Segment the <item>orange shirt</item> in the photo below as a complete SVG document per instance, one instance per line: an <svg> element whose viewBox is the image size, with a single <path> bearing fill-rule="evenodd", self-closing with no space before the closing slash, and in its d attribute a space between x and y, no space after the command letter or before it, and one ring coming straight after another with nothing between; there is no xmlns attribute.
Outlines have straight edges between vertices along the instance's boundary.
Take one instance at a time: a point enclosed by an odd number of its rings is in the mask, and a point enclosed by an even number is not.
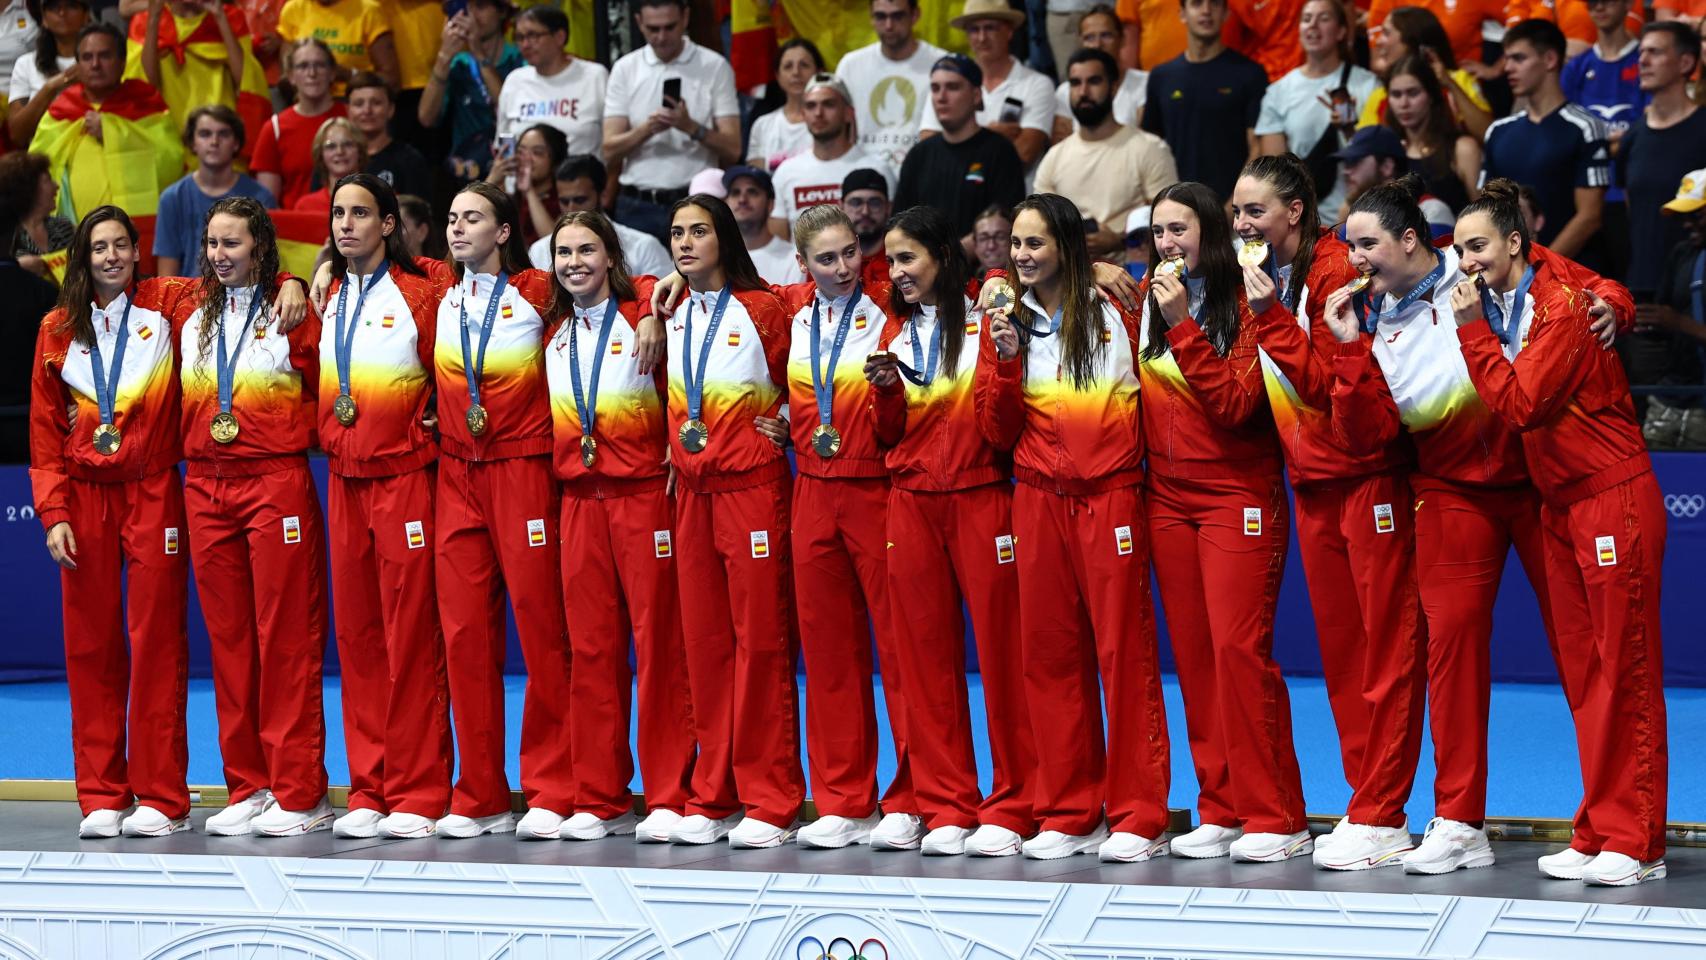
<svg viewBox="0 0 1706 960"><path fill-rule="evenodd" d="M1417 6L1432 12L1441 22L1448 36L1454 55L1459 62L1479 62L1482 58L1482 22L1489 19L1499 23L1506 23L1507 11L1506 4L1497 0L1372 0L1368 14L1368 22L1371 44L1377 42L1380 30L1390 12L1399 6ZM1528 0L1515 0L1517 4Z"/></svg>
<svg viewBox="0 0 1706 960"><path fill-rule="evenodd" d="M1187 43L1187 32L1180 15L1180 6L1177 0L1117 0L1116 14L1131 29L1139 29L1139 68L1149 70L1184 53Z"/></svg>
<svg viewBox="0 0 1706 960"><path fill-rule="evenodd" d="M1223 40L1227 46L1260 64L1266 70L1270 84L1278 80L1291 70L1303 64L1305 59L1300 40L1299 21L1305 0L1229 0L1228 18L1223 29Z"/></svg>

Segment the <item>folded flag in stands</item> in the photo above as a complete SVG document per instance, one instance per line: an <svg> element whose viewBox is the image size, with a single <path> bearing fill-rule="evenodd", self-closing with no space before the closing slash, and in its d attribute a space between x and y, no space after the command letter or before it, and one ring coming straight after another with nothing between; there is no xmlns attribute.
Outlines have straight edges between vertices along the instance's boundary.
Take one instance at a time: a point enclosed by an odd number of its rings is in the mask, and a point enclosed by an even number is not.
<svg viewBox="0 0 1706 960"><path fill-rule="evenodd" d="M242 8L228 4L224 12L242 54L243 68L241 85L235 89L229 73L227 53L216 22L207 12L180 19L168 9L162 11L159 27L160 94L167 104L175 130L181 130L190 111L204 104L222 104L236 110L243 122L247 138L238 160L245 169L262 126L273 114L264 70L253 52L253 38ZM131 17L127 59L123 76L128 79L145 79L141 56L146 39L147 12L140 12Z"/></svg>
<svg viewBox="0 0 1706 960"><path fill-rule="evenodd" d="M48 157L51 174L60 187L59 214L76 222L100 204L115 204L134 216L156 214L160 192L184 173L184 150L165 103L152 86L141 80L124 80L101 104L91 104L82 83L70 85L51 103L31 143L30 150ZM93 109L101 114L102 141L88 135L83 118Z"/></svg>
<svg viewBox="0 0 1706 960"><path fill-rule="evenodd" d="M323 212L269 211L277 233L281 268L295 276L313 277L316 258L330 236L329 219Z"/></svg>

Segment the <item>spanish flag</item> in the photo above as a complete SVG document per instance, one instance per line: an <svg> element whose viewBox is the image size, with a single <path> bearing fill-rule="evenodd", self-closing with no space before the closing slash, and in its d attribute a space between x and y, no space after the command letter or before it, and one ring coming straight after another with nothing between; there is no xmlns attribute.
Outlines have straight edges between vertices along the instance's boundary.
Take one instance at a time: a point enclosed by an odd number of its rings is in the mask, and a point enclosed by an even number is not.
<svg viewBox="0 0 1706 960"><path fill-rule="evenodd" d="M330 219L326 213L276 210L268 212L275 226L282 270L299 277L313 277L316 258L330 239Z"/></svg>
<svg viewBox="0 0 1706 960"><path fill-rule="evenodd" d="M262 126L272 114L264 70L255 57L249 28L240 7L228 4L223 8L243 58L242 84L235 90L228 69L227 52L215 19L203 12L188 18L179 18L167 10L162 11L159 29L160 94L167 103L175 130L181 131L188 113L199 105L218 103L235 108L243 121L247 138L240 159L245 168ZM140 52L146 40L147 12L137 14L131 19L125 79L145 79Z"/></svg>
<svg viewBox="0 0 1706 960"><path fill-rule="evenodd" d="M112 203L134 216L156 214L160 192L184 173L183 149L164 102L152 87L140 80L125 80L102 103L91 104L82 83L71 85L54 100L38 127L29 149L48 158L52 175L60 187L59 214L75 221L99 205ZM91 111L100 113L103 138L98 142L86 133L84 119Z"/></svg>

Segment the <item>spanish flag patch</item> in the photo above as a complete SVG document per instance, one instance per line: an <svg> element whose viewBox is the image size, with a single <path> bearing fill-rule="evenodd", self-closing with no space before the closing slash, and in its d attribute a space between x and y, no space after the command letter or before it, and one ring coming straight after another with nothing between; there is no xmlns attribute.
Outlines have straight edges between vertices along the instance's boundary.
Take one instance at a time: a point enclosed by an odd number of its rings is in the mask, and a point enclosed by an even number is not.
<svg viewBox="0 0 1706 960"><path fill-rule="evenodd" d="M409 549L422 549L425 545L423 521L410 521L405 524L406 542Z"/></svg>
<svg viewBox="0 0 1706 960"><path fill-rule="evenodd" d="M964 330L965 335L969 336L976 335L979 331L979 324L974 320L968 320L965 325Z"/></svg>
<svg viewBox="0 0 1706 960"><path fill-rule="evenodd" d="M512 304L508 302L502 303L500 313L503 319L512 319L514 314Z"/></svg>
<svg viewBox="0 0 1706 960"><path fill-rule="evenodd" d="M621 339L613 339L610 348L610 355L615 356L620 356L623 352L623 345Z"/></svg>
<svg viewBox="0 0 1706 960"><path fill-rule="evenodd" d="M854 320L854 329L860 331L866 330L868 324L868 320L864 312L855 313Z"/></svg>
<svg viewBox="0 0 1706 960"><path fill-rule="evenodd" d="M390 329L394 328L395 322L395 316L392 314L385 314L382 319L382 328L386 329Z"/></svg>
<svg viewBox="0 0 1706 960"><path fill-rule="evenodd" d="M654 547L655 557L661 559L672 557L672 547L671 530L656 530L654 534Z"/></svg>
<svg viewBox="0 0 1706 960"><path fill-rule="evenodd" d="M145 324L140 326L137 332L138 337L144 341L151 339L153 332L150 327Z"/></svg>
<svg viewBox="0 0 1706 960"><path fill-rule="evenodd" d="M1596 537L1595 544L1598 566L1605 567L1617 565L1617 557L1615 539L1611 536Z"/></svg>
<svg viewBox="0 0 1706 960"><path fill-rule="evenodd" d="M741 340L741 334L739 329L732 329L729 333L727 340L727 345L731 347L739 347Z"/></svg>
<svg viewBox="0 0 1706 960"><path fill-rule="evenodd" d="M1009 564L1014 562L1015 556L1015 544L1014 537L1010 535L1003 535L995 537L995 542L997 550L997 564Z"/></svg>
<svg viewBox="0 0 1706 960"><path fill-rule="evenodd" d="M1243 510L1244 525L1243 530L1246 536L1260 536L1262 532L1262 512L1259 508L1248 507Z"/></svg>
<svg viewBox="0 0 1706 960"><path fill-rule="evenodd" d="M546 533L543 519L529 519L527 525L528 543L530 547L542 547L546 545Z"/></svg>
<svg viewBox="0 0 1706 960"><path fill-rule="evenodd" d="M769 556L768 535L767 531L761 530L750 532L751 550L752 559L763 559Z"/></svg>
<svg viewBox="0 0 1706 960"><path fill-rule="evenodd" d="M1391 504L1376 504L1373 508L1376 534L1389 534L1395 531L1393 508Z"/></svg>
<svg viewBox="0 0 1706 960"><path fill-rule="evenodd" d="M1133 543L1132 530L1130 526L1123 525L1115 528L1117 554L1122 556L1133 554Z"/></svg>
<svg viewBox="0 0 1706 960"><path fill-rule="evenodd" d="M301 538L300 521L298 516L287 516L282 519L283 540L287 544L297 544Z"/></svg>

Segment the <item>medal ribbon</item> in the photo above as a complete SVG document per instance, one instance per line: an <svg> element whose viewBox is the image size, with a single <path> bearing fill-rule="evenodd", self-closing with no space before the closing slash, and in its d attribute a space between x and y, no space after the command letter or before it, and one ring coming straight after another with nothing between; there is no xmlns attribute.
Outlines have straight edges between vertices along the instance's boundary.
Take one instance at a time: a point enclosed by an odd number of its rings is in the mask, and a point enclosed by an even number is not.
<svg viewBox="0 0 1706 960"><path fill-rule="evenodd" d="M820 298L814 298L811 322L811 370L813 387L821 426L829 426L832 421L834 386L834 375L845 342L852 324L850 317L857 307L862 295L862 281L856 283L843 314L842 322L834 337L827 374L820 369ZM831 312L833 323L833 302Z"/></svg>
<svg viewBox="0 0 1706 960"><path fill-rule="evenodd" d="M592 367L590 379L590 390L583 390L578 350L578 325L572 318L569 341L569 356L571 367L571 385L583 435L589 437L593 436L600 377L606 349L612 332L614 319L618 311L618 303L615 296L610 296L601 323L598 347Z"/></svg>
<svg viewBox="0 0 1706 960"><path fill-rule="evenodd" d="M1402 297L1392 309L1385 311L1372 311L1364 319L1364 331L1372 334L1380 321L1394 319L1415 302L1432 291L1445 274L1445 263L1443 254L1436 250L1436 265L1423 280Z"/></svg>
<svg viewBox="0 0 1706 960"><path fill-rule="evenodd" d="M111 424L115 417L116 396L122 374L122 366L129 338L128 318L132 304L133 289L125 293L126 301L117 333L110 376L104 366L97 336L92 340L90 353L100 424Z"/></svg>
<svg viewBox="0 0 1706 960"><path fill-rule="evenodd" d="M689 302L684 323L684 351L683 376L687 399L689 421L699 420L702 407L702 398L705 375L712 346L730 297L730 289L726 286L718 295L700 351L696 371L691 356L693 301Z"/></svg>
<svg viewBox="0 0 1706 960"><path fill-rule="evenodd" d="M1502 298L1483 286L1479 292L1486 318L1501 344L1510 345L1518 335L1522 310L1535 274L1533 265L1527 267L1516 288L1511 311L1507 317L1502 307Z"/></svg>
<svg viewBox="0 0 1706 960"><path fill-rule="evenodd" d="M388 263L382 259L376 270L362 281L355 308L354 316L349 319L346 332L345 312L348 284L347 280L340 286L335 321L334 339L335 359L341 395L351 394L351 374L353 342L365 299L372 287L388 270Z"/></svg>
<svg viewBox="0 0 1706 960"><path fill-rule="evenodd" d="M235 350L227 357L224 316L219 321L216 367L217 384L220 413L230 413L233 403L236 362L246 342L249 329L265 302L261 290L257 285L254 290L246 319L239 336Z"/></svg>
<svg viewBox="0 0 1706 960"><path fill-rule="evenodd" d="M1295 314L1303 283L1297 276L1297 261L1293 259L1291 273L1282 284L1280 267L1277 262L1277 248L1270 244L1268 256L1263 266L1279 293L1280 302L1286 307L1287 311Z"/></svg>
<svg viewBox="0 0 1706 960"><path fill-rule="evenodd" d="M461 348L468 393L472 404L478 406L481 402L480 385L486 353L501 297L507 287L508 273L500 270L495 282L481 325L481 341L476 360L470 365L470 336L465 295L459 307ZM477 291L477 279L472 285Z"/></svg>
<svg viewBox="0 0 1706 960"><path fill-rule="evenodd" d="M1053 312L1048 329L1034 328L1027 324L1020 316L1020 312L1016 311L1010 314L1010 318L1030 339L1042 339L1053 335L1059 331L1062 322L1064 302L1061 307Z"/></svg>
<svg viewBox="0 0 1706 960"><path fill-rule="evenodd" d="M915 367L909 367L905 364L897 361L898 371L910 381L919 387L928 387L936 377L943 334L939 316L933 331L927 361L924 354L918 331L920 313L915 313L912 319L911 342Z"/></svg>

